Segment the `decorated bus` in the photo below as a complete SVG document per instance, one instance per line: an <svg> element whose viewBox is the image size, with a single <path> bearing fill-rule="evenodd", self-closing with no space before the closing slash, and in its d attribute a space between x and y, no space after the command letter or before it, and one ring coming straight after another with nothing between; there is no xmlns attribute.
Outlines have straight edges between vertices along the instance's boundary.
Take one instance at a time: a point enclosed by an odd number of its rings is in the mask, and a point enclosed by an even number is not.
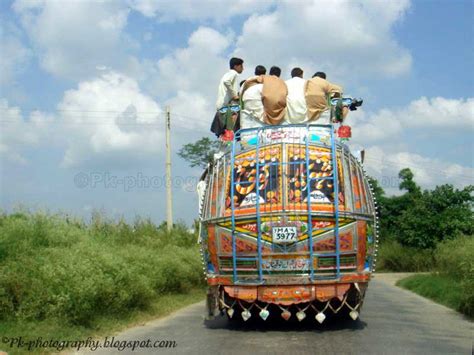
<svg viewBox="0 0 474 355"><path fill-rule="evenodd" d="M237 131L227 149L214 163L207 175L200 207L200 240L205 273L208 285L207 304L208 319L225 312L229 318L247 320L252 317L266 318L277 315L288 321L292 316L301 321L309 315L321 324L329 314L346 313L355 321L359 316L366 290L374 269L377 240L377 221L374 197L360 160L353 155L341 137L341 129L336 133L334 124L324 125L297 125L269 126Z"/></svg>

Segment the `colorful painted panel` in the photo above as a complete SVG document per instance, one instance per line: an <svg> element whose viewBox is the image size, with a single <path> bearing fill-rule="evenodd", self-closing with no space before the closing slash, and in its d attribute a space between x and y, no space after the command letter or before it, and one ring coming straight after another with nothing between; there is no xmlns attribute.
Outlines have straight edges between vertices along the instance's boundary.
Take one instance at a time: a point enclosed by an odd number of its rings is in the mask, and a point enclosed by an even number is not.
<svg viewBox="0 0 474 355"><path fill-rule="evenodd" d="M276 205L281 204L282 199L281 180L281 164L282 160L281 149L281 145L272 145L260 149L258 153L259 157L258 172L257 171L256 150L240 154L235 157L234 167L232 172L234 175L234 186L233 188L234 208L237 209L256 205L258 199L259 203L263 206L270 204ZM226 209L230 211L231 205L231 181L230 176L228 178L226 191Z"/></svg>
<svg viewBox="0 0 474 355"><path fill-rule="evenodd" d="M331 153L330 149L326 148L311 146L308 148L309 156L309 178L312 179L310 183L310 198L312 203L325 204L330 204L334 203L333 169ZM306 162L306 146L297 144L287 145L287 154L288 158L287 171L287 175L288 179L287 184L287 200L290 210L296 204L300 204L307 201L308 196ZM344 194L343 183L344 179L341 173L341 169L339 169L339 203L344 205ZM343 165L338 155L338 166Z"/></svg>
<svg viewBox="0 0 474 355"><path fill-rule="evenodd" d="M351 165L352 169L351 173L352 179L352 188L354 196L354 205L355 209L354 212L361 212L362 204L362 197L359 177L357 173L357 168L355 159L353 159L353 161Z"/></svg>
<svg viewBox="0 0 474 355"><path fill-rule="evenodd" d="M256 237L243 234L236 234L236 252L239 254L253 253L257 253L257 244ZM217 240L219 244L218 248L219 252L225 254L232 253L232 235L230 229L220 227L216 227ZM270 247L263 245L261 250L264 252L270 252Z"/></svg>
<svg viewBox="0 0 474 355"><path fill-rule="evenodd" d="M262 239L262 241L272 242L272 228L280 226L292 226L296 227L299 242L307 240L308 236L308 221L307 216L291 216L286 218L280 217L262 217L260 228ZM246 220L240 220L236 222L235 229L239 234L239 236L249 236L257 239L258 233L256 218ZM312 233L313 237L332 232L334 228L334 220L330 219L323 220L321 219L312 219ZM349 219L339 219L339 229L354 221ZM230 229L232 226L232 221L226 221L218 224L221 226Z"/></svg>
<svg viewBox="0 0 474 355"><path fill-rule="evenodd" d="M223 157L216 162L211 171L209 176L207 189L206 190L204 207L203 212L205 219L220 218L223 214L224 205L225 199L225 174L227 167L226 159L227 158Z"/></svg>
<svg viewBox="0 0 474 355"><path fill-rule="evenodd" d="M350 174L350 153L344 153L344 156L342 169L344 177L345 205L345 210L353 212L352 211L354 210L353 197L352 198L353 194L351 183Z"/></svg>
<svg viewBox="0 0 474 355"><path fill-rule="evenodd" d="M347 231L339 233L339 245L340 251L349 251L353 249L354 245L353 243L354 239L354 234L352 230ZM322 251L335 251L336 247L336 239L332 234L331 236L323 239L319 241L314 242L313 245L314 250L319 252Z"/></svg>
<svg viewBox="0 0 474 355"><path fill-rule="evenodd" d="M364 271L368 271L373 272L374 264L375 243L373 225L369 223L367 223L367 229L366 250L366 254L365 258Z"/></svg>
<svg viewBox="0 0 474 355"><path fill-rule="evenodd" d="M207 246L209 253L209 257L211 264L210 266L214 268L215 271L218 271L217 254L217 250L216 245L217 247L216 238L216 230L215 226L211 225L209 226L208 227L208 235Z"/></svg>

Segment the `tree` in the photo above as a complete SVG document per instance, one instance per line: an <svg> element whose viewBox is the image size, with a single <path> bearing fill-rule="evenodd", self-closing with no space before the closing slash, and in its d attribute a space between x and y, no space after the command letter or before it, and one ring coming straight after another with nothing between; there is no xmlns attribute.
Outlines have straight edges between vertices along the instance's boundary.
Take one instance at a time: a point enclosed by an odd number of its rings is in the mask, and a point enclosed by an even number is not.
<svg viewBox="0 0 474 355"><path fill-rule="evenodd" d="M470 185L461 190L455 189L452 185L446 184L437 187L432 191L424 190L418 199L413 200L406 210L402 212L398 219L398 232L397 237L398 241L404 245L424 249L433 248L441 241L453 239L462 235L471 235L474 233L473 214L472 209L474 200L472 193L474 190L474 186Z"/></svg>
<svg viewBox="0 0 474 355"><path fill-rule="evenodd" d="M179 150L178 155L189 163L192 168L198 166L206 169L208 163L212 163L214 154L217 153L221 144L218 140L212 140L206 137L204 137L194 143L190 143L186 144Z"/></svg>
<svg viewBox="0 0 474 355"><path fill-rule="evenodd" d="M385 192L376 179L372 177L368 176L368 180L372 188L373 193L375 198L378 203L384 199L385 197Z"/></svg>
<svg viewBox="0 0 474 355"><path fill-rule="evenodd" d="M400 171L398 175L401 180L402 180L399 185L399 189L402 190L407 190L408 194L412 195L413 196L418 196L421 194L421 190L419 186L417 185L413 179L414 178L414 174L412 172L409 168L405 168Z"/></svg>
<svg viewBox="0 0 474 355"><path fill-rule="evenodd" d="M406 191L403 195L386 197L383 190L374 179L370 179L375 195L378 201L382 240L393 239L403 245L423 249L432 249L441 241L453 239L462 234L469 235L474 234L473 213L473 196L474 186L471 185L459 190L448 184L439 186L432 190L426 190L422 192L420 187L415 183L414 176L410 169L406 168L399 172L400 183L399 188Z"/></svg>

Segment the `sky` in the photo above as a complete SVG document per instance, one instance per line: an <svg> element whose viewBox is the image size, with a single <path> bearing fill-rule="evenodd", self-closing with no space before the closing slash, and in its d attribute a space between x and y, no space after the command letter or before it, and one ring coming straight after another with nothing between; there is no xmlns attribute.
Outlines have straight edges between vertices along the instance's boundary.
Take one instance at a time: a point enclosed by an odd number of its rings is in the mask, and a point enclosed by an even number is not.
<svg viewBox="0 0 474 355"><path fill-rule="evenodd" d="M353 134L350 144L353 150L366 149L366 172L378 179L388 195L398 194L398 171L408 166L414 173L416 181L427 190L441 184L452 184L459 188L474 183L474 2L467 0L359 0L344 1L308 0L277 1L271 0L199 1L185 0L62 1L56 0L1 0L0 6L0 208L6 211L25 209L65 213L88 219L95 210L113 218L149 218L158 223L166 219L165 188L165 107L170 106L172 134L173 218L189 224L197 217L196 183L201 173L200 168L191 168L176 153L183 145L211 135L209 131L220 77L227 71L229 58L235 55L244 59L243 79L252 76L255 65L280 66L285 80L294 66L302 67L306 79L317 71L326 71L329 81L342 85L346 94L365 99L363 106L347 118Z"/></svg>

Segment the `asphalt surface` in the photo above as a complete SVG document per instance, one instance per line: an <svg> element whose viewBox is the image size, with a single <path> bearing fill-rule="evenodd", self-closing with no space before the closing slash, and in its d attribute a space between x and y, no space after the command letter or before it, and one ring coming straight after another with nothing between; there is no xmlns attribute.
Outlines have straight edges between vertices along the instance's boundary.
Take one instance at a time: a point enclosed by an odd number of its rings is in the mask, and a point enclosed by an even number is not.
<svg viewBox="0 0 474 355"><path fill-rule="evenodd" d="M279 318L271 322L265 322L253 316L249 321L228 321L225 316L211 322L203 322L204 302L189 306L169 316L126 331L114 336L114 343L125 345L124 341L146 341L150 338L150 344L163 340L174 340L177 345L173 348L139 348L132 352L129 348L119 352L117 348L97 349L94 354L129 353L152 354L323 354L472 354L474 334L474 324L458 313L393 285L402 275L392 274L377 274L370 284L366 296L360 319L355 321L345 317L326 320L321 326L311 316L300 323L293 317L287 322Z"/></svg>

